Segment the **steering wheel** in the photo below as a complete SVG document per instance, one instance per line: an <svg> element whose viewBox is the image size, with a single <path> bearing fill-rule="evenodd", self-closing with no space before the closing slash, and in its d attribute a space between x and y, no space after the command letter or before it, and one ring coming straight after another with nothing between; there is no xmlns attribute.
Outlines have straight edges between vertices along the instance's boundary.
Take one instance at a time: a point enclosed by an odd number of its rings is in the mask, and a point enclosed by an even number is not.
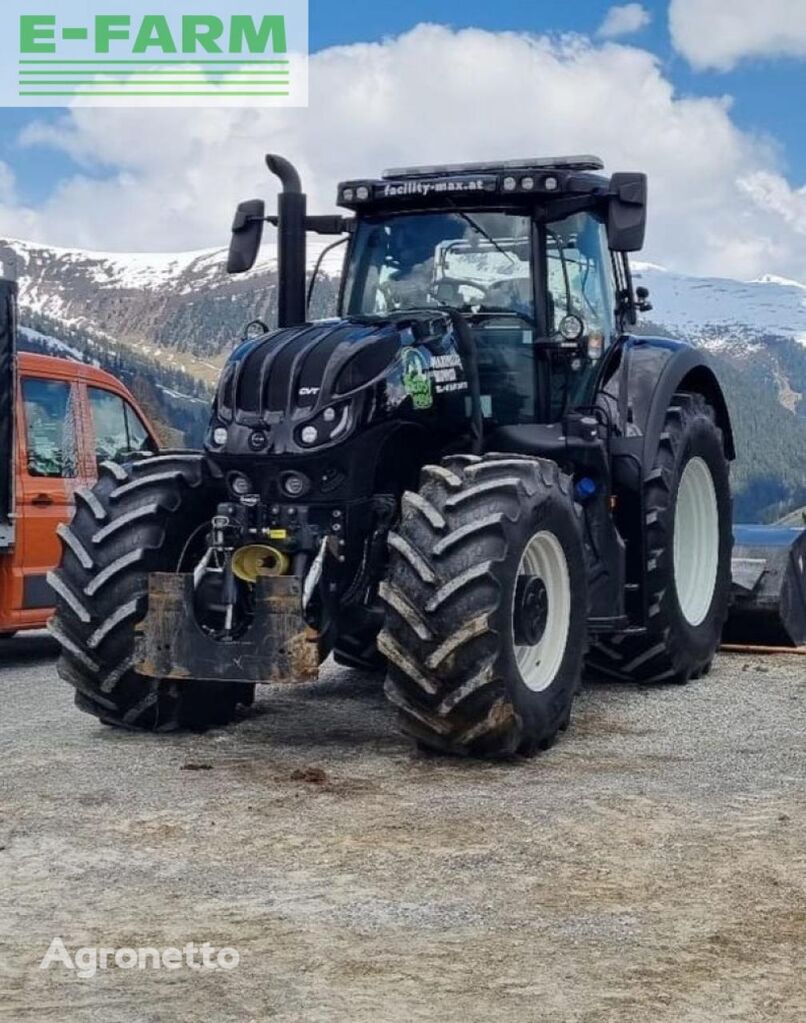
<svg viewBox="0 0 806 1023"><path fill-rule="evenodd" d="M393 280L388 280L378 285L378 290L386 303L387 311L391 311L424 305L424 300L428 292L420 280L405 279L397 281Z"/></svg>
<svg viewBox="0 0 806 1023"><path fill-rule="evenodd" d="M455 306L460 299L459 290L462 287L468 287L473 289L481 295L486 294L486 288L477 282L468 279L449 277L443 277L429 288L429 296L438 302ZM451 293L447 299L441 296L442 289L446 287L451 288Z"/></svg>

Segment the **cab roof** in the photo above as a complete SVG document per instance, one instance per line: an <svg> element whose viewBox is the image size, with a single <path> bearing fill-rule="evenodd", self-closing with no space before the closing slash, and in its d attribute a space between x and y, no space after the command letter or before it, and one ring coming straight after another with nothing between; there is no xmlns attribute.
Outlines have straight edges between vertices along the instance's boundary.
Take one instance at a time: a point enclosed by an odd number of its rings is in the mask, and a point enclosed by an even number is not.
<svg viewBox="0 0 806 1023"><path fill-rule="evenodd" d="M592 155L545 158L531 158L516 160L440 165L430 165L390 169L383 172L382 176L384 180L413 177L432 176L444 176L477 172L486 173L499 173L518 170L522 171L535 170L604 170L604 163L601 158Z"/></svg>
<svg viewBox="0 0 806 1023"><path fill-rule="evenodd" d="M392 208L477 207L481 205L522 206L532 198L544 202L561 198L601 198L607 195L610 182L601 172L605 166L600 158L590 155L542 158L528 158L502 161L406 167L386 170L380 179L361 179L344 182L339 185L337 202L340 206L358 212Z"/></svg>

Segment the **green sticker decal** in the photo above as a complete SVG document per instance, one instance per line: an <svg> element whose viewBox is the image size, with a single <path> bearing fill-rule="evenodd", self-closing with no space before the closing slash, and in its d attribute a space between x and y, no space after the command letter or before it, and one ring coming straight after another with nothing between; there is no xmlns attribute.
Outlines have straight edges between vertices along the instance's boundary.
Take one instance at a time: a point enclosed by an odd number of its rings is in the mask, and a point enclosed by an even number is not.
<svg viewBox="0 0 806 1023"><path fill-rule="evenodd" d="M411 398L415 409L427 409L433 406L433 389L431 377L425 358L421 352L413 348L407 348L403 354L403 387Z"/></svg>

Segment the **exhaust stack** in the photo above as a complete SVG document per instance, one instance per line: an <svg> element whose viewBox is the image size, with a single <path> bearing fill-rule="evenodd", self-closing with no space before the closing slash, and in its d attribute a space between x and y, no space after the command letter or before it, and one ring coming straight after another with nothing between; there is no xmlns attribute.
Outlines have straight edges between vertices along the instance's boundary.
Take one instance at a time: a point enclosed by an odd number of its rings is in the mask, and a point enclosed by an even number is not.
<svg viewBox="0 0 806 1023"><path fill-rule="evenodd" d="M278 155L268 154L265 159L267 167L281 182L283 189L278 198L278 327L288 327L305 323L307 318L306 301L306 243L307 197L302 191L300 176L294 166L286 159Z"/></svg>

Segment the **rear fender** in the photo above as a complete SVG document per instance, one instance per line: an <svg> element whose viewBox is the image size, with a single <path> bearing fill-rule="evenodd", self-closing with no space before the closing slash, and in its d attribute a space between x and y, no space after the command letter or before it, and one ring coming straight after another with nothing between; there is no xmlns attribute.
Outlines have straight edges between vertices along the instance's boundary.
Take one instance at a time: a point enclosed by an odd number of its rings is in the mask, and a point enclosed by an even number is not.
<svg viewBox="0 0 806 1023"><path fill-rule="evenodd" d="M715 411L717 425L722 432L726 458L732 461L735 457L734 439L727 403L707 353L686 343L662 338L629 338L625 344L621 377L627 384L627 406L630 411L630 421L642 438L641 451L641 463L647 469L654 464L667 413L676 393L686 391L703 395Z"/></svg>

